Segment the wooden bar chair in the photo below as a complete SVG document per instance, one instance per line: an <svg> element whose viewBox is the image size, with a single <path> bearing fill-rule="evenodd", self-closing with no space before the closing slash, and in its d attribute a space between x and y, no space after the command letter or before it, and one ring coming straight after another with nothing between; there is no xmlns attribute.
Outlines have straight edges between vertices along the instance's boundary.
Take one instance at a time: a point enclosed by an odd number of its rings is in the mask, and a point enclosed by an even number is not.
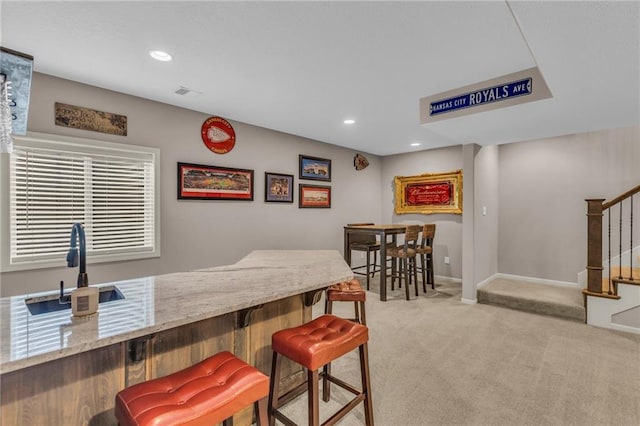
<svg viewBox="0 0 640 426"><path fill-rule="evenodd" d="M377 254L380 249L380 244L378 243L375 235L368 235L352 233L349 238L349 250L354 251L362 251L366 253L366 264L363 266L353 267L351 268L354 273L360 275L366 275L366 280L367 290L370 289L370 278L373 278L380 269L376 267L377 263ZM351 223L346 226L359 226L374 225L374 223ZM372 252L374 257L371 263L371 256ZM361 269L365 269L367 272L361 272Z"/></svg>
<svg viewBox="0 0 640 426"><path fill-rule="evenodd" d="M399 288L402 284L402 278L405 282L406 299L410 301L409 288L412 277L416 287L416 296L418 295L417 284L417 273L416 260L418 240L419 233L421 229L421 225L408 225L404 237L404 245L393 247L387 249L387 254L392 260L392 291L394 288L394 282L397 277L399 281ZM397 268L395 260L398 260L399 265Z"/></svg>
<svg viewBox="0 0 640 426"><path fill-rule="evenodd" d="M435 289L433 257L433 241L435 237L436 228L436 224L423 224L421 241L417 249L417 253L420 257L420 264L419 268L422 275L423 290L426 294L427 289L425 284L431 284L432 289Z"/></svg>

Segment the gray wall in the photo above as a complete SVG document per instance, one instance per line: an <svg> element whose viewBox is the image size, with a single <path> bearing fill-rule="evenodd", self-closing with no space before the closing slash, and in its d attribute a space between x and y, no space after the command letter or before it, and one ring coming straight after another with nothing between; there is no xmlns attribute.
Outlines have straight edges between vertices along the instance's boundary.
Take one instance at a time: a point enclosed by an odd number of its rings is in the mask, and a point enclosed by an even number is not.
<svg viewBox="0 0 640 426"><path fill-rule="evenodd" d="M499 207L498 193L499 183L499 145L481 147L476 154L475 158L474 213L474 279L475 285L498 272L498 263ZM486 214L482 214L485 207Z"/></svg>
<svg viewBox="0 0 640 426"><path fill-rule="evenodd" d="M236 146L229 154L215 155L205 147L200 137L200 127L207 117L217 113L204 114L68 81L35 72L33 78L28 127L30 131L157 147L161 149L161 257L147 260L88 265L90 283L96 283L234 263L255 249L342 249L344 224L364 220L379 223L381 202L380 185L381 160L377 156L365 154L371 164L363 171L356 171L352 164L355 151L238 122L232 122L237 136ZM177 200L176 165L178 161L253 169L255 173L254 202ZM298 209L298 157L299 153L332 159L332 209ZM61 102L126 115L128 119L128 136L124 137L54 126L54 102ZM56 289L60 280L70 284L75 282L78 272L64 267L21 272L1 273L1 296ZM295 195L293 204L264 203L264 171L294 174Z"/></svg>
<svg viewBox="0 0 640 426"><path fill-rule="evenodd" d="M584 200L588 198L601 198L610 199L640 184L640 127L634 126L629 128L615 129L502 145L499 154L499 195L498 270L502 273L562 281L576 282L578 273L586 267L586 204ZM636 235L635 241L640 241Z"/></svg>
<svg viewBox="0 0 640 426"><path fill-rule="evenodd" d="M371 165L362 171L355 171L352 164L355 151L234 121L237 138L236 147L227 155L216 155L207 150L200 138L200 126L207 117L217 113L204 114L35 73L33 80L28 127L31 131L158 147L161 151L161 219L162 257L148 260L89 265L90 283L96 283L234 263L254 249L342 249L342 226L350 222L370 221L377 223L437 223L437 231L434 246L436 275L462 278L463 225L461 215L394 215L393 177L428 173L447 172L463 168L463 147L457 146L380 158L366 153ZM640 126L496 146L476 147L473 156L474 175L472 229L473 263L472 286L497 272L547 279L575 282L577 273L585 268L586 244L585 198L610 198L640 184ZM176 165L177 161L255 169L254 202L212 201L177 201L176 196ZM298 157L300 153L332 159L332 209L297 209ZM56 101L122 114L128 116L129 136L123 137L54 126L54 105ZM58 281L75 282L77 272L66 267L0 274L1 296L56 289ZM264 171L287 173L295 176L296 195L294 204L264 203ZM450 266L443 263L444 256L450 256ZM487 216L482 215L482 206L487 206ZM465 298L475 298L465 292Z"/></svg>
<svg viewBox="0 0 640 426"><path fill-rule="evenodd" d="M460 279L462 275L462 215L446 214L435 214L431 215L411 214L395 215L394 210L394 176L409 176L427 173L438 173L455 171L463 168L462 151L460 146L449 147L398 155L383 157L381 182L382 192L382 222L387 223L436 223L436 235L434 241L434 269L436 275L446 276ZM444 256L450 257L451 264L444 265Z"/></svg>

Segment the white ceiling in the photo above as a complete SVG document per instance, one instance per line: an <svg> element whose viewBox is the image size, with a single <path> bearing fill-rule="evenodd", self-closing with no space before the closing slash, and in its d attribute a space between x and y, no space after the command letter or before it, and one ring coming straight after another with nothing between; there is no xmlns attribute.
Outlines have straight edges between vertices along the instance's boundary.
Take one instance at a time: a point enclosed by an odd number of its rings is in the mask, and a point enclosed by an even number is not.
<svg viewBox="0 0 640 426"><path fill-rule="evenodd" d="M78 2L0 2L1 46L33 55L35 71L101 87L379 155L385 155L466 143L496 144L633 125L640 122L640 2L450 2L184 2L180 1ZM554 98L424 125L419 124L419 98L536 66L540 68ZM146 54L151 49L164 49L175 56L171 63L156 62ZM198 96L181 96L173 93L181 86L203 93ZM357 120L353 126L342 124L347 117ZM416 148L410 146L414 141L423 144Z"/></svg>

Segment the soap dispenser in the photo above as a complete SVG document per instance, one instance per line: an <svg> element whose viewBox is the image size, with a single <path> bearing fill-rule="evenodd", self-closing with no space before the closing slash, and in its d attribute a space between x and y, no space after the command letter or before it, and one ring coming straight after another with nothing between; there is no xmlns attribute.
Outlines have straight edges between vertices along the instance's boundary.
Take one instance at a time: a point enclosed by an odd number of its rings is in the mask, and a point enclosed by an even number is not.
<svg viewBox="0 0 640 426"><path fill-rule="evenodd" d="M97 312L98 308L99 289L96 287L92 287L88 286L75 289L71 294L71 301L72 313L74 317L86 316L91 315Z"/></svg>

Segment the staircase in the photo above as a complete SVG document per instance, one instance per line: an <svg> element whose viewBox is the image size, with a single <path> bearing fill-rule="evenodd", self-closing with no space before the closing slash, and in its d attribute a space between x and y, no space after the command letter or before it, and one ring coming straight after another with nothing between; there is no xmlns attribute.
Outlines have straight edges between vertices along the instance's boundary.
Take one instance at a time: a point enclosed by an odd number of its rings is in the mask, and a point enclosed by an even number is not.
<svg viewBox="0 0 640 426"><path fill-rule="evenodd" d="M587 259L587 287L583 291L585 302L587 324L640 334L640 268L635 266L640 264L640 258L633 246L634 237L633 224L634 213L638 208L637 204L634 210L633 198L640 190L640 185L607 202L603 199L587 199L588 236ZM623 253L623 247L627 241L629 250ZM603 252L608 260L603 264ZM612 259L612 253L617 251L617 255ZM605 271L609 273L609 277L603 276Z"/></svg>

